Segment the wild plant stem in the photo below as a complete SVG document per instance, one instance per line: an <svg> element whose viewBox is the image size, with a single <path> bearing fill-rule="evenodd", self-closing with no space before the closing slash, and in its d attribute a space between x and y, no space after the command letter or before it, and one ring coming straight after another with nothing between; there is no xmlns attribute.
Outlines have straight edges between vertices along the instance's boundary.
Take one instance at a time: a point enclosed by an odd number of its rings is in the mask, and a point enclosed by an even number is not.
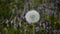
<svg viewBox="0 0 60 34"><path fill-rule="evenodd" d="M33 34L35 34L35 28L34 30L35 26L36 25L32 24L33 28Z"/></svg>

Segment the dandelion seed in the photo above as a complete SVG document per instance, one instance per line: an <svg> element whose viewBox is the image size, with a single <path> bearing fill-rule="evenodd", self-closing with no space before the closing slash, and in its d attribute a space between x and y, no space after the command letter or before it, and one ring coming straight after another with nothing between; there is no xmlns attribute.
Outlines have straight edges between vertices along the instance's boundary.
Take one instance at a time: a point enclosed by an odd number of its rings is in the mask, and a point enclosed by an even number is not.
<svg viewBox="0 0 60 34"><path fill-rule="evenodd" d="M39 13L35 10L30 10L32 11L28 11L25 16L27 22L30 23L34 23L39 21L40 17Z"/></svg>

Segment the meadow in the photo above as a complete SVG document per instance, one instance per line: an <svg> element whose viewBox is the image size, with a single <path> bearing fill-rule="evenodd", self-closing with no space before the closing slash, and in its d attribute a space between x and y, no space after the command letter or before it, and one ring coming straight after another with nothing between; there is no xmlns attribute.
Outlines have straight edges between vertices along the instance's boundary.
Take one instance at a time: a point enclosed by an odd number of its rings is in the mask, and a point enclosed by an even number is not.
<svg viewBox="0 0 60 34"><path fill-rule="evenodd" d="M0 0L0 34L60 34L60 0ZM28 11L30 11L31 10L37 10L35 11L39 12L40 16L40 18L38 22L34 23L31 24L26 21L25 16ZM33 27L33 25L34 25L34 26Z"/></svg>

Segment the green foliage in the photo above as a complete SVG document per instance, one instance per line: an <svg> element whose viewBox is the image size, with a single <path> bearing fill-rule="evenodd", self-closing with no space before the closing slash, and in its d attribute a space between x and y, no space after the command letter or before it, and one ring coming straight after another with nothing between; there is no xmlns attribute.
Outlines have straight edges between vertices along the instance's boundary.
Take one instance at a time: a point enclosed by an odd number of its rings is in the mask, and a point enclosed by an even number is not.
<svg viewBox="0 0 60 34"><path fill-rule="evenodd" d="M27 26L24 24L26 22L23 20L23 22L21 22L22 24L21 24L21 28L18 28L16 30L13 27L14 24L16 23L17 24L20 23L20 21L18 21L18 18L20 18L20 15L21 15L22 11L24 11L24 6L26 2L28 3L31 2L31 4L28 4L28 8L27 9L30 10L30 9L33 9L34 6L36 6L36 8L34 8L35 9L37 10L37 7L39 7L40 5L42 5L43 0L0 0L0 20L2 20L2 21L0 21L0 31L2 34L25 34L26 33L26 34L33 34L33 26L32 25L29 25ZM41 19L41 21L39 23L48 22L53 24L51 24L52 29L58 29L59 30L60 29L60 16L59 16L60 14L59 14L60 13L60 10L59 10L60 8L59 8L60 7L60 4L59 3L57 3L57 6L54 6L58 8L57 11L56 11L56 8L54 9L53 8L50 8L51 11L53 9L54 11L53 12L56 12L56 14L53 14L54 15L48 16L48 14L47 13L45 13L45 11L44 11L47 8L43 7L42 8L38 10L40 12L40 19ZM44 31L44 28L42 27L39 28L39 31L38 34L47 34L47 32ZM6 26L6 20L12 21L13 20L13 23L11 24L11 22L9 22L9 27ZM47 2L47 0L44 0L47 6L49 6L50 2ZM28 30L27 33L26 32L24 32L24 29L27 29ZM33 25L35 25L35 28L38 23ZM53 34L53 32L50 33L50 31L49 31L50 34ZM16 7L13 6L16 5ZM14 19L16 17L17 19ZM42 14L44 12L44 14ZM16 7L18 7L16 8ZM44 19L42 20L42 19ZM49 8L48 8L49 9ZM15 20L15 21L14 21Z"/></svg>

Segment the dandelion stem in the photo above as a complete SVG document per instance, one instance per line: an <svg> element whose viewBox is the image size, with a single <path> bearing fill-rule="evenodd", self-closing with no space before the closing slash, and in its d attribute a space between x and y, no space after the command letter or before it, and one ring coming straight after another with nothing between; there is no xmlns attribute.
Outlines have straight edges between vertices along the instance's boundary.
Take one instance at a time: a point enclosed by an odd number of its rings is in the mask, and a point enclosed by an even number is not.
<svg viewBox="0 0 60 34"><path fill-rule="evenodd" d="M35 28L34 30L35 26L36 25L32 24L33 28L33 34L35 34Z"/></svg>

